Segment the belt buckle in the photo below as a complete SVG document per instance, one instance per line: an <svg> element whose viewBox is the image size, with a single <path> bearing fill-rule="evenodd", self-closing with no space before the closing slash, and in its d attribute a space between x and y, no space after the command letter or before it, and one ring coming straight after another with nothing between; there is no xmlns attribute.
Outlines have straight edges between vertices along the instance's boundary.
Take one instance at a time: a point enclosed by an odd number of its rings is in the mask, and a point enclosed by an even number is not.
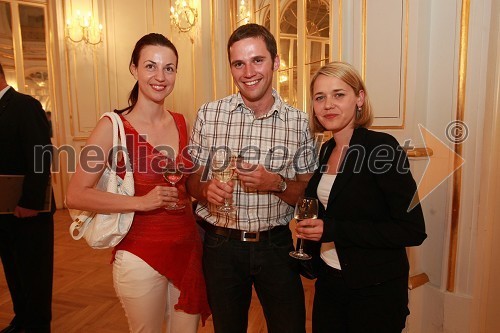
<svg viewBox="0 0 500 333"><path fill-rule="evenodd" d="M260 237L260 233L258 232L256 232L242 231L241 236L241 241L246 242L258 242Z"/></svg>

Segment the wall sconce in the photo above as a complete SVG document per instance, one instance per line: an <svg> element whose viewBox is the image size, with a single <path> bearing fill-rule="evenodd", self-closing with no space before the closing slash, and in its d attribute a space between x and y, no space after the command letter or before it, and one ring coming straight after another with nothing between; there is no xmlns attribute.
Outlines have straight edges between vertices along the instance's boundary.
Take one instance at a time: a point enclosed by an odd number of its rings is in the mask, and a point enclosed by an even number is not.
<svg viewBox="0 0 500 333"><path fill-rule="evenodd" d="M171 6L170 13L171 24L175 26L181 32L188 32L195 26L197 19L197 12L196 8L194 8L188 5L187 1L183 0L175 0L175 6Z"/></svg>
<svg viewBox="0 0 500 333"><path fill-rule="evenodd" d="M246 0L241 0L239 5L238 16L238 24L243 25L249 23L250 19L250 12L249 8L247 8L245 1Z"/></svg>
<svg viewBox="0 0 500 333"><path fill-rule="evenodd" d="M102 41L102 34L103 26L95 19L89 11L87 15L81 15L81 12L77 9L75 17L67 19L66 26L66 38L75 43L84 42L91 45L99 45Z"/></svg>

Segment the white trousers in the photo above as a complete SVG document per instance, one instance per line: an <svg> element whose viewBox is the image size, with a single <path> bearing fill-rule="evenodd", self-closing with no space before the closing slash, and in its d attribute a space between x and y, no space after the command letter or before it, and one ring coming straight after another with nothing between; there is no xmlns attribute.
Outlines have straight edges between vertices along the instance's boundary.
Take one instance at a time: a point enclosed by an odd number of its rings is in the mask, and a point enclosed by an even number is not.
<svg viewBox="0 0 500 333"><path fill-rule="evenodd" d="M127 316L131 333L161 333L164 321L166 325L166 333L196 333L198 326L200 315L188 314L173 308L177 304L180 292L169 280L155 270L140 258L129 252L120 250L116 254L113 266L113 279L115 290Z"/></svg>

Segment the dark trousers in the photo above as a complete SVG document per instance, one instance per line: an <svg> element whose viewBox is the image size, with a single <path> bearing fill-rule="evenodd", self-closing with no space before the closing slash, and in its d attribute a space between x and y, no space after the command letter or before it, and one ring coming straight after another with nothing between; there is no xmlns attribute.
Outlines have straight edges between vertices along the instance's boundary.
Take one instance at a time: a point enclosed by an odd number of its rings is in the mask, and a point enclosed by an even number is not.
<svg viewBox="0 0 500 333"><path fill-rule="evenodd" d="M291 234L287 227L273 234L271 229L270 238L256 242L247 242L231 239L208 232L205 235L203 261L203 266L207 287L208 299L212 311L215 333L247 333L248 313L251 300L253 284L262 306L266 320L269 333L305 333L305 310L303 286L298 273L298 262L287 254L293 249Z"/></svg>
<svg viewBox="0 0 500 333"><path fill-rule="evenodd" d="M6 279L12 299L15 316L12 323L24 328L26 332L35 332L40 333L50 332L53 271L53 256L54 230L53 217L51 213L42 213L35 217L18 219L12 215L0 215L0 255Z"/></svg>
<svg viewBox="0 0 500 333"><path fill-rule="evenodd" d="M313 307L313 333L367 333L399 333L404 329L406 318L409 313L408 308L408 280L406 276L375 285L357 289L351 289L347 287L342 277L341 271L331 268L322 261L322 265L315 286L315 295Z"/></svg>

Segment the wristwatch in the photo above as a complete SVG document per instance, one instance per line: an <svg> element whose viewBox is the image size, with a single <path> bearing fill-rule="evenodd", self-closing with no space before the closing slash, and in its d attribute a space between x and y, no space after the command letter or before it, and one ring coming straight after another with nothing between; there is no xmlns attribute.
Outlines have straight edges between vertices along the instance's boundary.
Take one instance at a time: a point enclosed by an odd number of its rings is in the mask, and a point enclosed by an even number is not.
<svg viewBox="0 0 500 333"><path fill-rule="evenodd" d="M278 185L278 190L279 188L278 192L282 193L287 189L287 185L286 180L281 174L277 174L280 176L281 180L281 181Z"/></svg>

